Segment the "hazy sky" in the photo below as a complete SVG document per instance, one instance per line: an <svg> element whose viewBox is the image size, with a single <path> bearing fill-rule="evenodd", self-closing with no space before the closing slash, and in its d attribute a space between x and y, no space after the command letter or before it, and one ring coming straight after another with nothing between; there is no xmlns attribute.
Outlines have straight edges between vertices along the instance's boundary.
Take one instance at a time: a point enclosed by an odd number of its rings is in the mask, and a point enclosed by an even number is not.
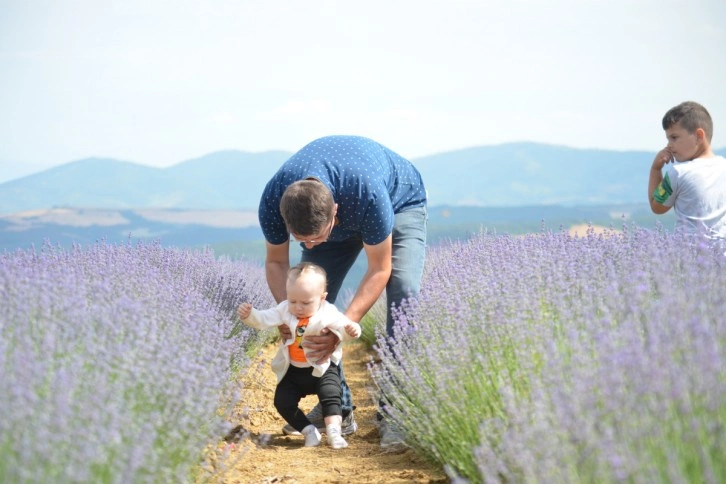
<svg viewBox="0 0 726 484"><path fill-rule="evenodd" d="M715 120L715 147L726 147L726 0L552 0L542 1L374 0L358 1L204 0L0 0L0 166L15 165L15 170L33 170L93 156L110 157L153 166L168 166L221 149L294 151L315 138L329 134L357 134L371 137L409 158L460 148L525 140L581 147L658 150L666 143L659 121L667 109L686 99L704 103Z"/></svg>

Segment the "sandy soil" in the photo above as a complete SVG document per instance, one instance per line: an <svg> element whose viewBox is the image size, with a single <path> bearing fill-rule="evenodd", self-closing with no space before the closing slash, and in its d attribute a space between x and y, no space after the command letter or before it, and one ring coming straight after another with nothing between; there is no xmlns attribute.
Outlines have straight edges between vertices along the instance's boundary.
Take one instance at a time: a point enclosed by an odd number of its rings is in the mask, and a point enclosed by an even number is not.
<svg viewBox="0 0 726 484"><path fill-rule="evenodd" d="M569 235L575 237L586 237L588 230L592 229L594 234L598 234L614 232L619 232L616 230L610 229L606 227L595 225L591 226L587 224L578 224L570 227L568 231Z"/></svg>
<svg viewBox="0 0 726 484"><path fill-rule="evenodd" d="M272 345L263 350L257 362L258 368L242 381L245 388L245 399L236 416L240 432L249 431L253 439L239 442L231 435L218 446L229 455L215 464L218 470L226 469L215 481L226 484L253 483L444 483L449 481L442 472L431 467L409 448L388 452L380 449L378 432L374 424L376 407L370 388L372 384L366 365L372 355L362 344L350 343L344 348L344 365L347 381L351 388L356 406L355 417L359 427L356 433L346 436L349 445L346 449L334 450L327 446L324 438L320 447L304 448L301 436L285 436L281 431L284 422L272 405L275 380L269 365L277 347ZM303 410L309 410L317 401L316 396L309 396L300 403Z"/></svg>

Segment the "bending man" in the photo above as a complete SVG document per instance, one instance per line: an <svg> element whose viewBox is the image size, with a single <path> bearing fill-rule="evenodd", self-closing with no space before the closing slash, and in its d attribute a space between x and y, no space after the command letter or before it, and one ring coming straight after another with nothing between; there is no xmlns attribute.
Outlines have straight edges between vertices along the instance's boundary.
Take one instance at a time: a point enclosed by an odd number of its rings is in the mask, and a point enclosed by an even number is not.
<svg viewBox="0 0 726 484"><path fill-rule="evenodd" d="M267 184L262 195L259 208L259 221L266 240L266 274L268 284L275 300L280 302L286 299L285 281L290 265L289 250L291 241L301 243L303 260L323 266L328 275L328 301L334 303L344 279L362 249L367 257L367 269L345 313L351 321L359 322L385 290L388 304L386 330L390 338L393 326L392 307L398 307L404 299L418 294L423 271L426 235L426 192L422 178L412 163L373 140L354 136L327 136L311 142L287 160ZM313 350L312 356L324 360L330 356L339 340L334 334L305 338L303 345ZM356 431L350 391L342 374L343 435ZM383 423L380 427L382 446L400 444L400 436ZM315 407L308 416L312 423L323 428L322 413ZM295 432L286 426L285 433Z"/></svg>

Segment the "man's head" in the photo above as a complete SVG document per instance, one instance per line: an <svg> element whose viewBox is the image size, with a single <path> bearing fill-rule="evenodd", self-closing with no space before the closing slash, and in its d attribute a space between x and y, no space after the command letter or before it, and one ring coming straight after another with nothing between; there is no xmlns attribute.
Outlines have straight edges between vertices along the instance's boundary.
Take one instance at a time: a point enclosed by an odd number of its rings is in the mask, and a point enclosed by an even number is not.
<svg viewBox="0 0 726 484"><path fill-rule="evenodd" d="M303 242L312 240L314 245L323 241L329 236L333 226L337 207L330 191L322 182L312 179L305 179L293 183L284 191L280 204L280 211L289 232L297 239Z"/></svg>
<svg viewBox="0 0 726 484"><path fill-rule="evenodd" d="M676 160L681 161L691 160L710 150L710 145L713 133L713 124L711 116L703 106L695 102L688 101L680 104L670 109L663 118L662 125L668 139L668 146Z"/></svg>
<svg viewBox="0 0 726 484"><path fill-rule="evenodd" d="M299 318L309 317L316 313L327 296L326 288L327 284L326 272L323 268L315 264L308 262L302 262L289 270L286 286L287 293L288 307L289 312Z"/></svg>

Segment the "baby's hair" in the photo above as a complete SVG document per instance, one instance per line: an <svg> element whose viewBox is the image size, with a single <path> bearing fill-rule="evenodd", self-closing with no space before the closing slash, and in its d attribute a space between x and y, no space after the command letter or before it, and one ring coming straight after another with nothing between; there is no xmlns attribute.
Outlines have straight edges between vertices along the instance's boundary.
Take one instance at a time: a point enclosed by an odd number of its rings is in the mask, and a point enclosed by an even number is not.
<svg viewBox="0 0 726 484"><path fill-rule="evenodd" d="M706 135L706 138L710 144L713 133L713 124L711 116L704 106L698 103L691 101L686 101L670 109L663 118L662 123L663 129L667 130L677 123L691 135L699 128L703 129Z"/></svg>
<svg viewBox="0 0 726 484"><path fill-rule="evenodd" d="M288 277L291 281L297 279L301 274L311 273L320 275L323 279L326 286L327 284L327 274L324 268L316 264L309 262L302 262L290 268L288 272Z"/></svg>

